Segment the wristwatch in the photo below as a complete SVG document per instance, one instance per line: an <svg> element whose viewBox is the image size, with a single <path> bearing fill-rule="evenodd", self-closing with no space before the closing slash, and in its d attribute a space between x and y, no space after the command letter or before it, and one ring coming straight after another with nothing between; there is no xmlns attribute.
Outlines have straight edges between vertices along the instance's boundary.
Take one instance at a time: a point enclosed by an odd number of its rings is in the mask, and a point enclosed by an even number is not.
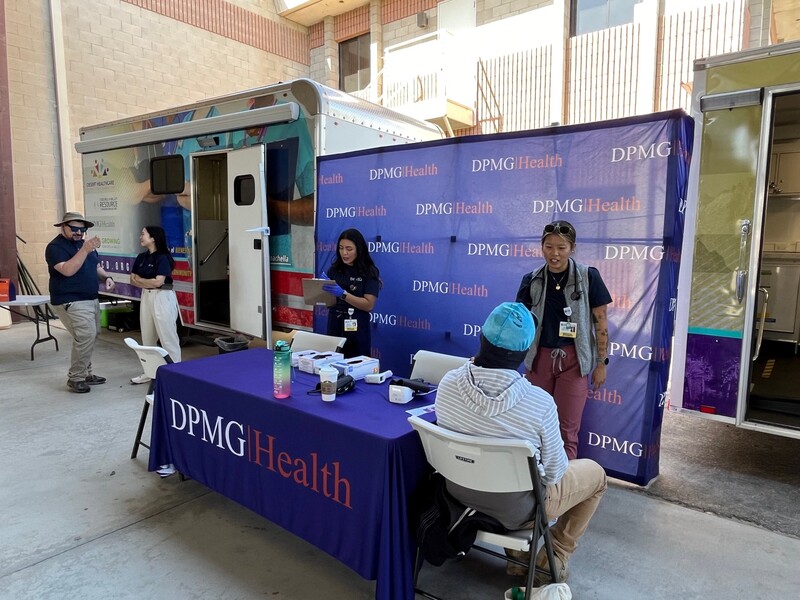
<svg viewBox="0 0 800 600"><path fill-rule="evenodd" d="M607 356L601 360L599 358L597 364L600 365L600 364L607 365L609 364L609 357Z"/></svg>
<svg viewBox="0 0 800 600"><path fill-rule="evenodd" d="M343 300L346 298L347 294L347 292L345 291L343 291L339 298Z"/></svg>

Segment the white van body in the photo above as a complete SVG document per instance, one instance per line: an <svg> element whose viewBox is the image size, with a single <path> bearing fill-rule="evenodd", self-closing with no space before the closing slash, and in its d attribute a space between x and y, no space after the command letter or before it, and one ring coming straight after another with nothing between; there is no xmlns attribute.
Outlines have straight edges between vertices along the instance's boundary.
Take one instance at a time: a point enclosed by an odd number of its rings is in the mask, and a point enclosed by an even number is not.
<svg viewBox="0 0 800 600"><path fill-rule="evenodd" d="M102 241L101 260L118 282L116 296L138 300L140 290L129 284L130 268L140 251L139 234L145 225L163 226L176 263L173 275L182 321L186 326L223 333L235 331L269 340L272 326L305 329L312 328L312 308L303 303L301 280L314 274L314 214L316 199L316 156L442 138L440 129L304 78L81 129L76 149L81 154L85 212Z"/></svg>
<svg viewBox="0 0 800 600"><path fill-rule="evenodd" d="M686 213L669 409L698 414L745 428L800 438L800 360L797 355L800 341L800 43L794 42L701 59L695 63L692 110L695 120L695 138Z"/></svg>

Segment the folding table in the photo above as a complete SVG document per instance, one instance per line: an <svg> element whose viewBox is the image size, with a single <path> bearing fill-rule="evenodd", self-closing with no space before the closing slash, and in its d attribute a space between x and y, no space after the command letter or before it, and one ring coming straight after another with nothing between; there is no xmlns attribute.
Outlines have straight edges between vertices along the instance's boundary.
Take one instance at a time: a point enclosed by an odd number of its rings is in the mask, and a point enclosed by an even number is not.
<svg viewBox="0 0 800 600"><path fill-rule="evenodd" d="M45 307L50 301L49 295L17 295L15 300L11 301L0 301L0 307L1 307L30 321L34 322L36 326L36 338L31 347L31 360L34 360L34 348L37 344L52 340L55 343L56 351L59 350L58 341L51 333ZM40 325L41 321L45 323L47 335L46 337L41 337ZM26 311L15 310L15 307L33 308L33 317Z"/></svg>

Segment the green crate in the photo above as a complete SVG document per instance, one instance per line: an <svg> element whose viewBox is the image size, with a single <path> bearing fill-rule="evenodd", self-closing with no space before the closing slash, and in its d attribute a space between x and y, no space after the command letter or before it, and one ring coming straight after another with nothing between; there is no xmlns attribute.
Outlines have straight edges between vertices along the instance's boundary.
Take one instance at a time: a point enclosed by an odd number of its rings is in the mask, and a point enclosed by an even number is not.
<svg viewBox="0 0 800 600"><path fill-rule="evenodd" d="M101 303L100 308L100 324L103 329L108 327L109 314L114 313L133 312L133 309L129 303L121 304L107 304Z"/></svg>

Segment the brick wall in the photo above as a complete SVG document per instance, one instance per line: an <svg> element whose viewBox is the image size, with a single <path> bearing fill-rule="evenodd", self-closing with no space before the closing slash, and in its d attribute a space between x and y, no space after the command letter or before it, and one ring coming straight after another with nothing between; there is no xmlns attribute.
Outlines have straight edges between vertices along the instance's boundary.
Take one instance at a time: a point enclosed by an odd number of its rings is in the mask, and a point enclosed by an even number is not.
<svg viewBox="0 0 800 600"><path fill-rule="evenodd" d="M310 77L314 80L334 88L338 88L338 75L339 71L338 46L334 39L334 17L327 17L322 23L312 26L311 30L320 29L312 35L312 40L320 40L318 45L314 42L311 49L311 61Z"/></svg>
<svg viewBox="0 0 800 600"><path fill-rule="evenodd" d="M80 0L52 0L61 7L64 54L63 70L65 81L70 154L67 158L67 171L77 209L82 210L80 159L74 148L80 127L156 110L271 83L310 75L308 30L275 15L273 3L252 0ZM47 289L47 274L43 256L46 244L57 232L51 225L61 213L64 194L61 182L54 67L51 43L49 0L5 0L9 70L9 87L17 233L29 243L20 247L23 259L42 289Z"/></svg>
<svg viewBox="0 0 800 600"><path fill-rule="evenodd" d="M370 32L370 6L367 4L341 15L334 17L334 39L339 42Z"/></svg>
<svg viewBox="0 0 800 600"><path fill-rule="evenodd" d="M43 253L45 245L58 232L51 224L55 222L56 200L61 195L60 188L55 102L47 2L40 0L5 0L8 62L8 74L14 182L14 198L16 233L28 243L16 245L28 269L37 276L39 286L44 290L47 282Z"/></svg>

